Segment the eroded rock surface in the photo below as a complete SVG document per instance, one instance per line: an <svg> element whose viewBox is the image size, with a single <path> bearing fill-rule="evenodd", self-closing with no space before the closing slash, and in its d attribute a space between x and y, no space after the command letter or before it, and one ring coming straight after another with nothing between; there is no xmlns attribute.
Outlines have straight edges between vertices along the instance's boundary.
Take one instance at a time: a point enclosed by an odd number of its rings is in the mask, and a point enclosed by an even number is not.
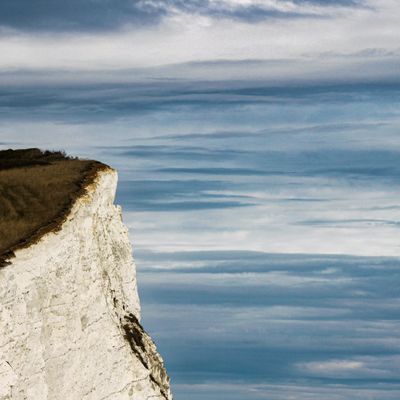
<svg viewBox="0 0 400 400"><path fill-rule="evenodd" d="M113 204L117 180L116 172L110 168L99 172L95 181L88 189L88 193L78 199L66 221L58 232L48 233L36 244L17 251L10 264L0 269L0 400L113 400L172 399L168 378L161 359L153 342L140 325L140 306L137 293L135 269L131 253L131 247L126 229L122 222L120 208Z"/></svg>

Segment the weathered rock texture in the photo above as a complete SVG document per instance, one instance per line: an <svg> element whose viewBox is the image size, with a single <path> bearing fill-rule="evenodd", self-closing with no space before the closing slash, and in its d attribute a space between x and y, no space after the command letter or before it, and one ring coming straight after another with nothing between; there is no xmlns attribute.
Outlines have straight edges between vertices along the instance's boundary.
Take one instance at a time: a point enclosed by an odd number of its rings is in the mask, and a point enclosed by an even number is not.
<svg viewBox="0 0 400 400"><path fill-rule="evenodd" d="M153 342L140 325L140 307L136 286L135 268L131 254L131 248L126 229L122 223L120 208L113 204L117 180L116 172L110 168L99 172L93 184L88 187L87 194L77 199L68 217L59 231L47 233L38 243L17 251L10 264L0 269L0 400L79 400L172 399L168 379L162 361Z"/></svg>

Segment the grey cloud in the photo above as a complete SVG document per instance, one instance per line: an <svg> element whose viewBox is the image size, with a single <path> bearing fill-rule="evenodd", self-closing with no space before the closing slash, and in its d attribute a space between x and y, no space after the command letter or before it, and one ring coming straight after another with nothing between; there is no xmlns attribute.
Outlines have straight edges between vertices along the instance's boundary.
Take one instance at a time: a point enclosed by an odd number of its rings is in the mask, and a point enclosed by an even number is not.
<svg viewBox="0 0 400 400"><path fill-rule="evenodd" d="M219 158L225 160L236 159L246 154L244 151L232 149L210 149L206 147L176 146L157 145L151 146L145 146L140 145L136 146L126 146L119 154L120 156L127 157L140 157L149 158L153 157L159 159L170 159L190 161L195 159L198 161L214 161Z"/></svg>
<svg viewBox="0 0 400 400"><path fill-rule="evenodd" d="M52 83L68 82L73 86L78 83L82 84L93 83L147 83L147 89L151 91L150 84L158 84L163 93L163 84L169 84L171 88L183 87L190 92L193 87L189 81L196 82L197 89L205 89L208 85L209 93L216 94L215 89L220 93L228 80L230 89L244 88L249 81L253 87L262 88L270 86L277 88L284 86L290 87L319 86L319 81L326 84L332 83L347 84L351 83L359 85L364 82L371 84L374 80L389 84L398 82L397 68L399 61L400 52L388 50L383 56L383 51L364 49L360 52L347 54L331 53L315 53L303 55L295 58L265 59L240 58L236 59L214 59L176 63L172 62L162 65L130 68L112 69L101 69L99 65L92 65L90 70L80 68L76 65L71 66L60 64L57 69L42 67L42 69L30 68L28 63L22 70L16 67L11 70L5 68L0 71L0 82L7 86L13 83L19 85L26 83L30 85L42 82L47 86ZM336 65L334 73L330 68L326 68L326 58L330 58ZM330 84L330 91L335 90ZM195 89L192 94L199 94ZM358 68L361 62L363 69Z"/></svg>
<svg viewBox="0 0 400 400"><path fill-rule="evenodd" d="M328 400L364 400L367 398L383 400L398 400L400 388L398 384L387 383L384 387L375 387L366 383L355 385L351 387L341 384L326 382L320 385L316 384L312 385L308 382L302 382L293 383L287 382L279 384L272 382L261 384L247 383L243 382L229 383L219 383L211 382L200 384L186 384L183 382L176 385L174 393L183 399L200 400L227 398L231 400L258 400L262 399L275 400L286 400L291 398L298 400L319 400L323 399Z"/></svg>
<svg viewBox="0 0 400 400"><path fill-rule="evenodd" d="M204 133L188 133L177 135L169 135L155 136L144 139L147 140L161 140L165 141L172 140L219 140L250 139L264 138L274 135L289 135L313 133L318 133L323 134L337 132L346 132L363 131L375 128L377 129L391 125L386 121L372 122L364 121L357 122L327 123L323 124L298 126L282 127L276 126L266 129L254 131L219 131Z"/></svg>
<svg viewBox="0 0 400 400"><path fill-rule="evenodd" d="M141 181L138 180L134 181L122 181L119 186L117 194L117 202L124 204L126 210L133 211L177 211L182 212L196 210L221 209L254 206L257 201L249 196L226 195L217 192L227 186L227 182L221 181L177 180L147 180ZM208 193L213 190L216 193Z"/></svg>
<svg viewBox="0 0 400 400"><path fill-rule="evenodd" d="M239 251L235 250L219 251L198 251L164 252L156 252L141 250L140 252L142 259L153 261L157 260L174 261L181 261L200 260L204 261L217 260L241 260L252 261L262 259L271 262L286 265L298 265L298 263L305 264L325 262L337 263L358 264L368 261L368 265L373 266L387 264L389 265L399 259L392 257L364 257L345 255L308 254L267 253L259 251Z"/></svg>
<svg viewBox="0 0 400 400"><path fill-rule="evenodd" d="M388 225L396 227L400 227L400 221L395 220L375 219L366 218L362 219L346 219L342 220L338 219L328 219L320 220L314 219L295 222L299 225L322 226L326 226L331 227L333 226L338 227L342 226L344 227L348 225Z"/></svg>
<svg viewBox="0 0 400 400"><path fill-rule="evenodd" d="M220 167L222 168L166 168L155 170L155 172L161 173L184 174L190 174L197 175L195 174L204 175L224 175L245 176L260 175L264 175L267 173L261 170L241 168L226 168Z"/></svg>
<svg viewBox="0 0 400 400"><path fill-rule="evenodd" d="M112 29L128 23L136 25L142 25L149 22L156 22L161 16L164 10L156 10L141 6L142 1L134 0L71 0L67 1L55 0L43 0L39 1L19 0L5 0L0 3L0 26L22 30L55 31L66 31L97 30Z"/></svg>
<svg viewBox="0 0 400 400"><path fill-rule="evenodd" d="M110 148L109 151L118 156L126 158L142 158L148 161L152 159L165 162L184 163L190 164L194 162L201 163L207 162L215 164L213 166L190 168L192 167L169 167L155 170L160 173L172 173L183 176L209 175L234 176L251 176L260 178L258 182L252 182L254 188L266 185L261 178L270 176L326 177L345 181L357 182L361 184L383 184L398 180L400 175L400 167L398 163L399 151L381 150L332 149L326 148L311 151L307 150L294 151L266 150L267 145L260 143L257 149L239 150L222 144L220 148L213 148L172 144L126 146L125 148ZM224 188L245 187L250 181L241 184L232 182L229 186L225 184ZM229 163L234 163L237 167L228 167Z"/></svg>
<svg viewBox="0 0 400 400"><path fill-rule="evenodd" d="M187 252L166 252L156 253L142 250L136 253L144 265L141 271L157 271L154 266L162 261L165 273L175 272L184 273L242 273L246 264L245 271L250 272L285 271L292 273L311 275L330 269L334 269L333 275L341 274L348 270L353 275L361 276L365 273L372 274L380 274L383 269L388 275L398 268L400 259L392 257L367 257L307 254L285 254L248 251L209 251ZM195 261L201 265L190 266Z"/></svg>
<svg viewBox="0 0 400 400"><path fill-rule="evenodd" d="M372 58L398 58L400 54L400 49L389 50L381 47L375 48L368 48L368 47L362 50L354 52L337 52L329 51L320 53L304 54L305 57L309 57L313 58L317 56L317 57L325 59L328 58L344 58L348 59L353 58L361 58L365 59Z"/></svg>
<svg viewBox="0 0 400 400"><path fill-rule="evenodd" d="M150 201L142 202L134 200L131 202L125 202L127 210L134 211L171 212L171 211L180 212L207 210L218 209L223 209L225 210L231 208L254 206L256 204L237 201L212 201L204 199L204 200L165 201L155 202Z"/></svg>
<svg viewBox="0 0 400 400"><path fill-rule="evenodd" d="M136 255L139 271L146 326L162 345L162 350L169 362L169 370L176 384L213 384L214 389L240 381L260 387L266 398L285 398L294 382L302 381L305 399L316 398L324 392L323 398L347 400L355 387L364 395L374 393L381 399L395 399L394 394L399 392L400 377L398 371L400 358L398 272L399 258L385 257L361 257L309 254L274 254L244 251L151 252L139 251ZM304 278L304 282L293 285L274 285L271 273L286 272L288 278ZM326 277L311 283L306 277ZM276 389L261 386L270 384L284 386ZM244 398L257 399L254 391ZM236 284L226 277L236 274ZM203 395L205 400L211 391L205 389ZM160 262L165 270L154 268ZM202 390L196 390L196 396L201 397ZM252 277L254 284L249 285L248 277ZM336 385L333 391L329 385Z"/></svg>
<svg viewBox="0 0 400 400"><path fill-rule="evenodd" d="M51 121L108 121L127 116L123 138L117 135L119 124L105 125L101 136L97 127L77 126L73 134L85 136L85 148L78 151L117 166L122 175L117 202L130 211L135 234L135 253L145 324L156 340L176 388L176 398L207 400L215 398L245 400L314 399L340 400L374 398L381 400L398 399L400 391L399 374L393 368L365 377L350 372L345 380L337 372L324 377L303 373L296 366L314 362L326 363L333 359L374 359L374 365L400 353L399 322L399 259L295 254L290 255L231 250L229 240L222 243L226 251L149 253L142 248L205 248L200 236L239 233L239 248L264 248L270 236L265 235L265 242L253 243L256 235L246 238L251 229L262 233L276 228L285 230L295 222L307 218L322 221L337 217L343 224L396 222L396 215L389 213L398 199L399 162L397 117L390 113L398 110L399 84L315 85L270 87L266 85L241 83L230 89L226 83L210 84L158 82L145 85L102 85L4 88L0 97L1 118L19 122L24 118ZM186 130L195 132L200 128L218 130L214 137L175 135L165 144L161 136L150 141L123 141L137 133L144 136ZM257 225L261 211L273 215L275 209L266 207L272 200L283 204L284 224ZM391 224L389 230L357 231L354 251L362 251L362 241L372 235L378 240L391 240ZM380 206L383 213L367 215L359 214L368 206ZM29 138L38 139L40 126L28 125ZM228 222L216 217L223 209L207 212L207 208L225 207ZM239 109L245 109L249 119L239 122L235 117ZM21 126L16 123L8 137L19 138ZM281 236L290 251L296 236ZM320 251L341 251L335 241ZM105 138L116 148L94 147ZM244 381L241 390L220 387ZM216 110L221 117L217 124L208 121ZM300 233L306 235L316 227L304 225ZM393 118L393 125L381 127L380 121ZM315 249L326 238L310 240ZM183 388L182 382L203 387ZM54 135L51 143L60 143L61 137ZM165 114L170 116L172 127L165 123ZM185 214L175 212L177 208L187 210ZM265 207L248 207L261 202ZM240 132L232 135L232 126ZM292 206L299 210L292 215ZM276 128L286 122L288 127ZM157 211L174 212L166 215Z"/></svg>
<svg viewBox="0 0 400 400"><path fill-rule="evenodd" d="M11 147L20 144L17 142L13 142L9 141L11 142L0 142L0 146L3 146L1 147L8 148L6 147L10 148Z"/></svg>
<svg viewBox="0 0 400 400"><path fill-rule="evenodd" d="M204 0L167 0L163 1L145 0L72 0L68 1L54 0L43 0L34 2L27 0L3 0L0 4L0 27L24 30L53 31L84 31L117 29L126 25L140 26L148 23L155 24L164 16L178 12L192 13L213 16L217 18L228 18L251 22L259 21L268 18L292 18L308 16L313 16L301 8L310 4L317 4L321 6L330 5L337 5L353 7L361 3L351 0L330 1L312 0L298 0L294 3L299 7L299 11L286 12L258 5L238 6L232 7L214 3Z"/></svg>
<svg viewBox="0 0 400 400"><path fill-rule="evenodd" d="M110 120L130 116L134 116L157 112L205 110L213 112L238 109L244 105L272 107L297 105L300 101L303 106L313 105L317 102L332 105L356 103L360 101L360 95L364 95L363 102L380 101L380 99L390 100L392 104L400 100L399 82L385 82L328 85L323 83L311 84L274 86L252 82L241 82L233 84L222 82L207 83L203 82L148 82L144 83L73 84L69 85L5 85L0 96L0 114L3 119L34 120L48 119L77 122ZM294 133L304 131L304 127L294 129ZM339 125L328 129L341 129Z"/></svg>

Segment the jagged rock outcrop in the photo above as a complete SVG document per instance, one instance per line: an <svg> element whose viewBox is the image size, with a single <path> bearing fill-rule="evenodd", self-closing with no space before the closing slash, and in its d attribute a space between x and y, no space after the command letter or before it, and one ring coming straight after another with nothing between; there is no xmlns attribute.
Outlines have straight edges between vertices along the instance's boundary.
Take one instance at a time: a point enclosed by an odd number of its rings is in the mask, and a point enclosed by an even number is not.
<svg viewBox="0 0 400 400"><path fill-rule="evenodd" d="M86 194L77 199L65 221L58 231L45 234L39 241L26 248L18 249L7 265L0 268L0 400L123 400L172 399L168 378L161 359L153 342L140 325L140 306L137 292L135 271L127 231L121 221L121 209L113 204L117 180L117 173L110 168L99 171L93 183L86 189Z"/></svg>

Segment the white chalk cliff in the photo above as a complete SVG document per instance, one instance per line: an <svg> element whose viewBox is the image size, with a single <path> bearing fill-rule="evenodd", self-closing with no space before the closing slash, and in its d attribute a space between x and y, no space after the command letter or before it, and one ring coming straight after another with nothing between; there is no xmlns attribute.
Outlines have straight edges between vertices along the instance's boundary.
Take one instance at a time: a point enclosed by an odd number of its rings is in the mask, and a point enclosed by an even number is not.
<svg viewBox="0 0 400 400"><path fill-rule="evenodd" d="M60 230L46 234L38 242L16 252L7 265L0 268L0 400L125 400L172 399L167 375L160 357L152 340L143 330L140 324L140 305L137 293L136 276L127 230L122 222L120 207L113 205L118 175L111 168L99 172L85 195L78 198Z"/></svg>

